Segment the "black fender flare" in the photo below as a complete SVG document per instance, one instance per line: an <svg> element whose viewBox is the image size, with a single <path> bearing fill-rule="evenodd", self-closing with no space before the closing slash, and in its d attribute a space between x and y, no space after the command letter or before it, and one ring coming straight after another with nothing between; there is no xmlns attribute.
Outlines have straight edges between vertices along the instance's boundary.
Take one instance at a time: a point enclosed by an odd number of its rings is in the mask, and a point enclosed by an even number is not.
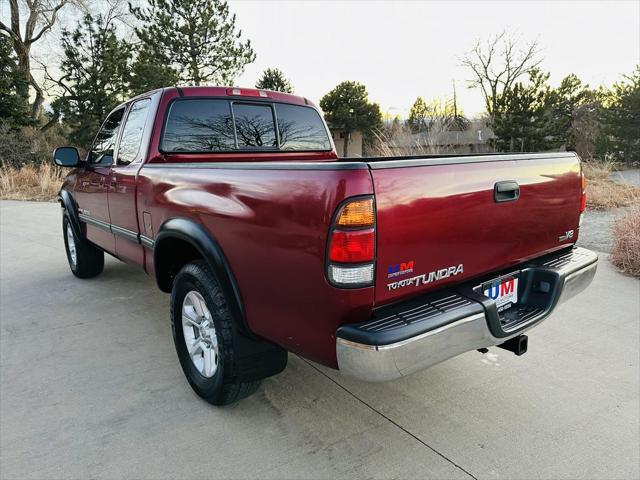
<svg viewBox="0 0 640 480"><path fill-rule="evenodd" d="M84 239L81 227L77 209L73 198L71 194L68 190L61 189L58 194L58 200L65 212L68 217L73 230L76 235L77 239Z"/></svg>
<svg viewBox="0 0 640 480"><path fill-rule="evenodd" d="M162 224L154 241L153 258L156 281L161 290L165 291L169 290L168 286L163 284L161 273L157 267L160 261L159 257L160 247L164 239L180 239L192 245L207 262L219 282L227 300L232 315L243 332L251 337L256 337L250 330L246 322L245 313L239 288L230 266L219 243L201 224L186 218L174 218L166 221Z"/></svg>

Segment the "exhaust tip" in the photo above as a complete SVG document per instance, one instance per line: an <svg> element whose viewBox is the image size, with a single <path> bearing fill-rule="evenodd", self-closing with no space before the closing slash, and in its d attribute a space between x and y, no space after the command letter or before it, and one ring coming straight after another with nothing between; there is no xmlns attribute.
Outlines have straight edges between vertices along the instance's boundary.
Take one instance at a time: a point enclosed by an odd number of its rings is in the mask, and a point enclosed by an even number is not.
<svg viewBox="0 0 640 480"><path fill-rule="evenodd" d="M499 345L497 347L513 352L516 356L520 356L527 352L528 346L528 337L525 335L519 335Z"/></svg>

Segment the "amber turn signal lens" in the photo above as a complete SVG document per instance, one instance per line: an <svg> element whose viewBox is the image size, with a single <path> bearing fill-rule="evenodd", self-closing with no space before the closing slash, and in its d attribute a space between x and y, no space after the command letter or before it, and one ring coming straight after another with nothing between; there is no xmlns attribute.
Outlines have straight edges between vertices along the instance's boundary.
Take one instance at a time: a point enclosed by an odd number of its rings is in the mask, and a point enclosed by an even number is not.
<svg viewBox="0 0 640 480"><path fill-rule="evenodd" d="M335 222L337 226L348 227L366 227L373 226L374 222L374 217L373 198L367 198L365 199L359 199L351 201L343 206L343 207Z"/></svg>

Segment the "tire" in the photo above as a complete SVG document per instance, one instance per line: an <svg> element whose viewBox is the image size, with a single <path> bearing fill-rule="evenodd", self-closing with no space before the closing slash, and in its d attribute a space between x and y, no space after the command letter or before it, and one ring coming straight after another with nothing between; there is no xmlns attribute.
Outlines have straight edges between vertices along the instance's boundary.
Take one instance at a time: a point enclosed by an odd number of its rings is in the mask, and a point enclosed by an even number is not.
<svg viewBox="0 0 640 480"><path fill-rule="evenodd" d="M204 261L198 261L185 265L176 276L173 285L171 297L171 324L174 341L178 357L186 378L196 394L211 404L220 406L234 403L254 393L260 385L260 380L244 382L237 379L236 348L236 328L224 295L217 280ZM186 343L191 345L191 354ZM183 315L190 319L183 321ZM199 338L200 346L195 346ZM203 300L205 311L201 305Z"/></svg>
<svg viewBox="0 0 640 480"><path fill-rule="evenodd" d="M78 238L73 229L67 215L63 215L63 234L66 253L69 266L72 272L76 277L84 279L95 277L103 271L104 265L104 252L91 244L84 239Z"/></svg>

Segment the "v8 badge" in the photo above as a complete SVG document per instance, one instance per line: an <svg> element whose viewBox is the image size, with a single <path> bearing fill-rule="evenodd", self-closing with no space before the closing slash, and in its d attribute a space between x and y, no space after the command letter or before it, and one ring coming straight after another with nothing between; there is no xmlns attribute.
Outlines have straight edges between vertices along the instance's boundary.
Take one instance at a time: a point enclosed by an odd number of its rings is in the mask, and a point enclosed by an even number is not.
<svg viewBox="0 0 640 480"><path fill-rule="evenodd" d="M569 239L572 239L574 235L574 230L568 230L570 231L566 231L562 236L561 234L558 238L558 241L561 242L565 241Z"/></svg>

